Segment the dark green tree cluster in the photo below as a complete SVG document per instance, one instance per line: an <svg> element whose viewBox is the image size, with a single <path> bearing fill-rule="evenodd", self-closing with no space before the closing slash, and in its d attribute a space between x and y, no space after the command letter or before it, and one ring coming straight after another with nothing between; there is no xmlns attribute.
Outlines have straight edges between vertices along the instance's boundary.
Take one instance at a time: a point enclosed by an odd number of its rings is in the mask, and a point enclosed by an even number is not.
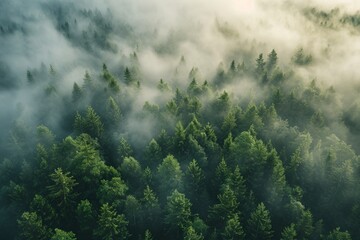
<svg viewBox="0 0 360 240"><path fill-rule="evenodd" d="M276 51L272 50L267 56L262 54L250 63L232 61L228 69L224 67L211 80L203 81L197 68L190 69L188 86L182 88L162 79L150 89L172 97L162 102L144 102L143 108L136 108L134 103L138 95L147 90L137 84L141 67L137 61L136 53L131 54L132 67L123 67L123 73L118 77L104 64L101 72L97 76L86 72L82 84L74 83L73 91L64 95L56 91L56 81L62 76L51 67L54 77L54 92L45 96L54 108L49 108L47 114L57 118L58 124L51 118L40 118L33 130L30 123L18 120L10 131L7 144L1 147L0 178L1 187L0 196L1 231L4 239L240 239L355 239L359 236L360 214L360 163L355 150L331 126L339 120L325 106L336 106L336 93L333 88L322 90L315 80L306 85L295 81L291 73L281 70ZM244 93L239 94L223 87L229 85L240 86L250 79L262 94L255 98L250 98ZM302 66L307 57L301 50L294 58ZM30 70L27 75L30 84L37 84L35 75ZM70 34L71 24L62 26ZM96 19L96 13L83 13Z"/></svg>

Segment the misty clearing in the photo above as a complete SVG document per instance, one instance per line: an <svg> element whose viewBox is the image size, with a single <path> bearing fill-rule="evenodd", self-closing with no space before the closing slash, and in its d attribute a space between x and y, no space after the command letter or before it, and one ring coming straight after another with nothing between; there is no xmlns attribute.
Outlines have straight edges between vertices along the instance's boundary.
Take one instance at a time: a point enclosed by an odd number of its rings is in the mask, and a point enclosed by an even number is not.
<svg viewBox="0 0 360 240"><path fill-rule="evenodd" d="M35 240L155 239L218 240L222 239L277 240L305 239L341 240L360 239L360 3L353 0L272 1L260 0L197 1L67 0L44 1L1 0L0 8L0 238Z"/></svg>

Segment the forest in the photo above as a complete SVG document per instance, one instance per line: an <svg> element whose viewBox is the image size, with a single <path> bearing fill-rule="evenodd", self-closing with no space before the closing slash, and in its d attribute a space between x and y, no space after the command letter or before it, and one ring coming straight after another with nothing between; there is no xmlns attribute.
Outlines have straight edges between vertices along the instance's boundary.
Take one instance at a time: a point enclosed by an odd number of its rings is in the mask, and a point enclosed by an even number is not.
<svg viewBox="0 0 360 240"><path fill-rule="evenodd" d="M161 0L145 4L128 1L105 1L105 7L93 0L87 4L64 1L24 3L29 12L16 13L21 1L4 1L0 3L0 78L0 221L1 239L47 240L115 239L254 240L343 240L360 239L360 99L359 70L356 66L360 52L358 44L360 15L341 5L331 6L314 2L312 6L276 1L270 11L265 1L229 1L240 9L232 11L219 3L200 10L191 10L194 4L189 1L172 5ZM292 43L294 25L298 34L309 30L309 36ZM247 16L274 17L271 23L246 19ZM224 10L224 15L206 16L208 12L218 8ZM187 17L196 16L198 20L181 22L184 13ZM280 40L277 36L259 40L270 32L283 36ZM262 34L256 35L258 24L264 25ZM160 11L161 6L170 11L169 15ZM236 16L244 15L236 27ZM288 22L282 27L278 26L285 18ZM205 0L195 6L205 6ZM278 9L284 12L275 17ZM179 9L189 10L178 14Z"/></svg>

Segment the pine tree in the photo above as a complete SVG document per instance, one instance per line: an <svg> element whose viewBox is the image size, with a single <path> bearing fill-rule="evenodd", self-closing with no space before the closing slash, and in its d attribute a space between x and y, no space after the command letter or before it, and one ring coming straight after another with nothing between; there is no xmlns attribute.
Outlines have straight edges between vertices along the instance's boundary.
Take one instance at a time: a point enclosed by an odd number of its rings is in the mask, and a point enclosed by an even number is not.
<svg viewBox="0 0 360 240"><path fill-rule="evenodd" d="M114 205L115 206L119 205L121 200L125 195L125 194L128 189L128 187L123 180L119 177L114 177L110 180L102 179L99 188L97 192L97 196L101 204L109 203Z"/></svg>
<svg viewBox="0 0 360 240"><path fill-rule="evenodd" d="M272 71L275 67L277 63L278 58L277 55L276 51L274 49L269 53L266 65L266 67L269 72Z"/></svg>
<svg viewBox="0 0 360 240"><path fill-rule="evenodd" d="M63 208L67 207L71 204L72 204L75 196L75 192L73 189L77 184L75 179L71 176L69 172L65 173L63 173L62 168L57 168L54 173L50 175L51 180L53 181L53 184L47 187L49 191L49 197L55 201L59 207Z"/></svg>
<svg viewBox="0 0 360 240"><path fill-rule="evenodd" d="M29 240L45 240L49 239L50 235L50 231L47 227L43 225L42 219L34 212L24 212L18 221L20 239Z"/></svg>
<svg viewBox="0 0 360 240"><path fill-rule="evenodd" d="M180 120L176 125L174 138L173 139L173 145L174 151L176 151L179 155L183 155L185 151L186 137L186 131L183 126Z"/></svg>
<svg viewBox="0 0 360 240"><path fill-rule="evenodd" d="M165 222L170 228L170 229L174 230L177 235L180 231L185 230L189 227L191 223L190 219L191 215L191 205L190 201L186 198L184 194L181 193L176 190L174 190L171 194L171 195L167 197L167 201L165 209L166 214L165 215Z"/></svg>
<svg viewBox="0 0 360 240"><path fill-rule="evenodd" d="M55 210L51 205L48 199L42 196L43 195L36 194L30 204L30 210L38 215L39 218L41 218L44 224L49 226L58 220L58 217Z"/></svg>
<svg viewBox="0 0 360 240"><path fill-rule="evenodd" d="M257 207L255 211L251 214L250 218L248 221L248 239L259 240L268 240L272 239L273 233L269 211L266 209L264 204L260 203Z"/></svg>
<svg viewBox="0 0 360 240"><path fill-rule="evenodd" d="M67 232L57 228L56 227L54 235L52 236L50 240L75 240L77 239L74 233L70 231L71 232Z"/></svg>
<svg viewBox="0 0 360 240"><path fill-rule="evenodd" d="M191 226L187 228L185 232L184 240L202 240L205 238L200 234L196 233L195 229Z"/></svg>
<svg viewBox="0 0 360 240"><path fill-rule="evenodd" d="M159 202L157 197L153 190L148 186L147 185L143 192L143 196L141 200L140 200L142 208L143 218L144 223L142 225L147 228L149 228L153 233L157 232L161 229L162 225L159 222L161 218L160 216L161 210Z"/></svg>
<svg viewBox="0 0 360 240"><path fill-rule="evenodd" d="M79 230L80 234L80 238L87 239L91 238L92 232L95 225L95 215L92 204L86 199L87 200L81 200L78 204L75 212L76 214L76 218L80 228Z"/></svg>
<svg viewBox="0 0 360 240"><path fill-rule="evenodd" d="M200 168L196 160L194 158L189 164L187 168L187 170L185 176L187 180L187 188L188 192L192 192L195 194L199 194L203 189L205 185L205 178L203 170Z"/></svg>
<svg viewBox="0 0 360 240"><path fill-rule="evenodd" d="M146 148L146 152L145 153L147 160L147 165L150 166L154 166L158 165L161 161L163 157L162 154L162 150L160 146L155 139L152 139Z"/></svg>
<svg viewBox="0 0 360 240"><path fill-rule="evenodd" d="M125 157L120 167L120 170L121 174L130 187L130 189L137 189L139 186L141 182L141 178L143 173L142 170L140 163L134 158L132 157Z"/></svg>
<svg viewBox="0 0 360 240"><path fill-rule="evenodd" d="M128 223L123 214L119 215L108 203L102 205L100 209L100 213L98 219L98 227L95 229L94 234L97 239L110 240L117 239L124 240L128 238L129 234L127 229Z"/></svg>
<svg viewBox="0 0 360 240"><path fill-rule="evenodd" d="M220 186L226 183L230 177L230 171L224 158L222 158L215 170L215 179L214 184L218 189L216 190L220 190Z"/></svg>
<svg viewBox="0 0 360 240"><path fill-rule="evenodd" d="M340 231L340 228L337 228L333 230L323 239L328 240L350 240L352 239L350 233L349 235L348 231Z"/></svg>
<svg viewBox="0 0 360 240"><path fill-rule="evenodd" d="M226 221L239 211L238 210L239 204L236 198L236 194L232 191L228 185L224 185L223 188L222 193L217 196L219 203L216 204L210 208L210 216L209 216L213 221L215 226L223 226L226 222Z"/></svg>
<svg viewBox="0 0 360 240"><path fill-rule="evenodd" d="M74 82L72 94L72 101L75 103L79 101L81 99L82 95L82 91L78 84L75 82Z"/></svg>
<svg viewBox="0 0 360 240"><path fill-rule="evenodd" d="M237 128L236 127L236 116L234 111L229 111L225 117L221 128L224 135L224 137L231 133L232 133L233 129Z"/></svg>
<svg viewBox="0 0 360 240"><path fill-rule="evenodd" d="M232 60L230 67L230 71L231 73L235 73L237 70L235 60Z"/></svg>
<svg viewBox="0 0 360 240"><path fill-rule="evenodd" d="M84 91L86 91L88 94L93 88L93 81L88 71L86 71L83 79L84 81L83 87Z"/></svg>
<svg viewBox="0 0 360 240"><path fill-rule="evenodd" d="M235 168L234 172L232 173L230 177L229 186L233 191L234 192L239 203L244 204L247 198L246 195L246 191L245 180L243 176L241 174L239 166L237 165Z"/></svg>
<svg viewBox="0 0 360 240"><path fill-rule="evenodd" d="M266 64L263 57L263 54L261 53L256 60L256 72L259 76L263 76L261 75L263 74L265 70L265 66Z"/></svg>
<svg viewBox="0 0 360 240"><path fill-rule="evenodd" d="M121 118L121 113L120 109L118 105L112 97L110 96L107 102L106 107L107 118L110 125L115 127L119 126Z"/></svg>
<svg viewBox="0 0 360 240"><path fill-rule="evenodd" d="M124 75L125 83L128 85L132 84L134 81L132 74L127 66L125 69Z"/></svg>
<svg viewBox="0 0 360 240"><path fill-rule="evenodd" d="M34 82L34 78L32 73L28 70L27 71L27 80L29 84L33 84Z"/></svg>
<svg viewBox="0 0 360 240"><path fill-rule="evenodd" d="M94 138L98 138L102 137L102 136L104 129L103 123L102 123L100 118L95 111L90 105L87 109L86 114L85 116L82 116L78 113L76 114L75 119L74 127L77 132L82 133L86 133L90 135L90 136Z"/></svg>
<svg viewBox="0 0 360 240"><path fill-rule="evenodd" d="M157 168L157 174L159 186L158 185L159 191L159 192L165 195L166 196L171 192L176 189L180 190L183 188L183 184L182 179L183 174L181 170L179 162L172 155L168 155Z"/></svg>
<svg viewBox="0 0 360 240"><path fill-rule="evenodd" d="M281 234L281 240L295 240L297 235L296 231L295 226L296 225L292 224L289 226L284 228Z"/></svg>
<svg viewBox="0 0 360 240"><path fill-rule="evenodd" d="M150 230L147 229L144 234L144 238L142 239L147 240L153 240L152 235L150 231Z"/></svg>
<svg viewBox="0 0 360 240"><path fill-rule="evenodd" d="M139 223L140 211L140 204L136 197L132 195L128 195L125 200L125 208L124 210L126 218L129 220L130 225L132 229L136 229L137 224Z"/></svg>
<svg viewBox="0 0 360 240"><path fill-rule="evenodd" d="M241 225L238 214L236 214L234 215L228 219L225 225L224 231L222 234L224 240L239 240L246 239L245 237L245 233L243 228Z"/></svg>
<svg viewBox="0 0 360 240"><path fill-rule="evenodd" d="M121 137L119 141L118 152L121 160L125 159L125 157L129 157L132 156L133 152L132 148L128 142L124 137Z"/></svg>

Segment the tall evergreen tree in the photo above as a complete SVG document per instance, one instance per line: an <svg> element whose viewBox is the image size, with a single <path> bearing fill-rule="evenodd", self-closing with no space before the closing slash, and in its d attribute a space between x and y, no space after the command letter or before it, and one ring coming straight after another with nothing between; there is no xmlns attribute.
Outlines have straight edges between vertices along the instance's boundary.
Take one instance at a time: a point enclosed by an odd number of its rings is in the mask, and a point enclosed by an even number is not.
<svg viewBox="0 0 360 240"><path fill-rule="evenodd" d="M170 193L175 189L182 190L183 186L183 182L182 180L183 174L178 161L172 155L168 155L157 168L157 174L159 186L158 187L160 193L166 196Z"/></svg>
<svg viewBox="0 0 360 240"><path fill-rule="evenodd" d="M75 178L71 176L69 172L65 173L64 174L62 170L63 169L59 168L55 170L55 172L50 175L50 177L53 182L53 184L47 187L49 191L49 197L55 201L59 207L63 208L68 207L73 203L76 193L73 188L77 185Z"/></svg>
<svg viewBox="0 0 360 240"><path fill-rule="evenodd" d="M41 218L39 218L37 214L34 212L24 212L18 221L20 239L33 240L45 240L49 239L51 233L48 227L44 226Z"/></svg>
<svg viewBox="0 0 360 240"><path fill-rule="evenodd" d="M277 63L278 58L277 55L276 51L274 49L269 53L266 65L266 68L268 71L272 71L275 67Z"/></svg>
<svg viewBox="0 0 360 240"><path fill-rule="evenodd" d="M191 222L191 205L190 201L186 198L184 194L181 193L176 190L175 190L170 194L172 195L168 196L166 205L165 210L166 214L165 215L165 222L169 227L169 228L173 230L176 235L179 235L181 231L184 231L190 226Z"/></svg>
<svg viewBox="0 0 360 240"><path fill-rule="evenodd" d="M262 76L263 73L264 75L265 67L266 64L263 57L263 54L261 53L256 60L256 73L260 76Z"/></svg>
<svg viewBox="0 0 360 240"><path fill-rule="evenodd" d="M100 213L98 219L98 227L95 229L94 234L98 239L110 240L117 239L124 240L128 238L129 234L127 228L128 222L122 214L120 215L108 204L107 203L102 205L100 209Z"/></svg>
<svg viewBox="0 0 360 240"><path fill-rule="evenodd" d="M248 239L261 240L268 240L272 239L273 233L271 221L269 212L265 207L264 203L260 203L257 207L255 211L251 214L250 218L248 221L248 235L247 233Z"/></svg>
<svg viewBox="0 0 360 240"><path fill-rule="evenodd" d="M224 231L222 234L224 240L239 240L246 239L245 237L245 233L243 228L241 225L238 214L236 214L227 220L224 230Z"/></svg>

